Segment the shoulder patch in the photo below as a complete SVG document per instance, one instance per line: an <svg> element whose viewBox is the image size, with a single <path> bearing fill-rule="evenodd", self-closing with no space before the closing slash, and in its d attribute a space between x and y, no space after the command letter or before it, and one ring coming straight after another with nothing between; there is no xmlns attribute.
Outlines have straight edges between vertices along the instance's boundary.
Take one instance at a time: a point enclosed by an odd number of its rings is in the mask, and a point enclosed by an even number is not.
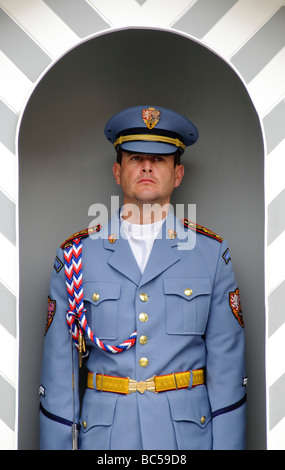
<svg viewBox="0 0 285 470"><path fill-rule="evenodd" d="M44 336L46 335L51 324L55 315L56 309L56 300L52 300L48 295L48 307L47 312L46 329L44 335Z"/></svg>
<svg viewBox="0 0 285 470"><path fill-rule="evenodd" d="M187 219L182 219L182 224L186 227L192 230L202 234L210 237L216 240L221 243L223 242L223 238L218 235L212 231L200 225L196 224L192 222Z"/></svg>
<svg viewBox="0 0 285 470"><path fill-rule="evenodd" d="M242 309L240 301L240 295L238 287L234 292L230 292L229 295L229 301L231 309L240 326L244 327L244 322L242 313Z"/></svg>
<svg viewBox="0 0 285 470"><path fill-rule="evenodd" d="M74 239L79 238L81 239L86 238L93 233L98 232L100 231L101 227L101 225L99 224L97 225L86 229L80 230L82 231L77 232L65 240L61 245L61 249L65 249L64 248L72 243Z"/></svg>

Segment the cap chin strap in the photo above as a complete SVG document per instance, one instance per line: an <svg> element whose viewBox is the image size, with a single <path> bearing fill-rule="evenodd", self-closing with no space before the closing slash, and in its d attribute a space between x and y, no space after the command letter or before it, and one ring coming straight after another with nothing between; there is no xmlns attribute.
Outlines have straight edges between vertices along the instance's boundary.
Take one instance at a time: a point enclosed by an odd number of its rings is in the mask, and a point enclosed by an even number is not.
<svg viewBox="0 0 285 470"><path fill-rule="evenodd" d="M133 134L135 135L120 136L114 143L114 147L116 147L121 144L125 142L137 141L158 142L174 145L178 148L182 148L184 152L186 147L184 143L177 138L173 138L164 136L157 135L141 134Z"/></svg>

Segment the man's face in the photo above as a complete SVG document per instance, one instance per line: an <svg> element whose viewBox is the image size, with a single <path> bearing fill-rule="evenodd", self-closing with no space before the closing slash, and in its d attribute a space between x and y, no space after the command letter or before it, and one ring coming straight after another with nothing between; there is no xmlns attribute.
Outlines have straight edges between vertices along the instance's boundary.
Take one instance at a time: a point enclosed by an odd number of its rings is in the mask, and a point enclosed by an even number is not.
<svg viewBox="0 0 285 470"><path fill-rule="evenodd" d="M124 195L124 204L131 203L141 206L143 204L153 204L157 203L162 206L170 202L170 197L174 188L179 186L182 180L184 172L183 164L174 166L174 156L152 155L146 155L135 153L131 154L126 152L122 152L122 159L121 164L117 163L113 164L113 171L117 184L121 185Z"/></svg>

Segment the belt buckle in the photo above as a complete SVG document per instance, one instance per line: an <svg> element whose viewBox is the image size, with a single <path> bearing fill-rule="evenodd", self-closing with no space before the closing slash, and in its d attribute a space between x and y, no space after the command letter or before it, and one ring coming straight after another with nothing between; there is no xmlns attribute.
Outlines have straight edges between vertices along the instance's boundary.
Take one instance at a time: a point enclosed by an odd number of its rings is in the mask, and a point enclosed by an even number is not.
<svg viewBox="0 0 285 470"><path fill-rule="evenodd" d="M142 381L136 382L138 381L129 378L129 394L133 393L138 391L139 393L144 394L145 390L157 393L155 387L155 376L152 376L152 377L146 380L147 381Z"/></svg>

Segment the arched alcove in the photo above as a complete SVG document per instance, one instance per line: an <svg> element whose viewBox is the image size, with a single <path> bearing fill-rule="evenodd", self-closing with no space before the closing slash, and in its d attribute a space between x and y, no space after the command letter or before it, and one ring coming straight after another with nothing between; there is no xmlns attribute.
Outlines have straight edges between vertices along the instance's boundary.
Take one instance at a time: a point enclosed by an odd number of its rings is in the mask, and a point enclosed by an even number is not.
<svg viewBox="0 0 285 470"><path fill-rule="evenodd" d="M248 449L265 449L265 400L264 331L265 325L264 302L264 193L263 142L259 119L245 87L238 75L225 61L201 44L185 36L164 30L140 29L126 29L103 34L82 43L62 57L44 76L28 101L21 123L19 135L19 181L20 305L19 445L20 449L36 449L38 445L38 392L42 349L47 307L48 284L57 246L72 233L88 226L92 219L88 214L89 207L96 202L106 205L111 215L111 196L120 194L111 174L114 153L112 147L105 139L103 132L106 121L111 115L125 107L140 104L152 104L172 108L192 119L200 130L200 140L183 158L186 174L181 188L174 195L173 204L196 204L197 222L214 230L228 240L241 294L246 325L248 384Z"/></svg>

